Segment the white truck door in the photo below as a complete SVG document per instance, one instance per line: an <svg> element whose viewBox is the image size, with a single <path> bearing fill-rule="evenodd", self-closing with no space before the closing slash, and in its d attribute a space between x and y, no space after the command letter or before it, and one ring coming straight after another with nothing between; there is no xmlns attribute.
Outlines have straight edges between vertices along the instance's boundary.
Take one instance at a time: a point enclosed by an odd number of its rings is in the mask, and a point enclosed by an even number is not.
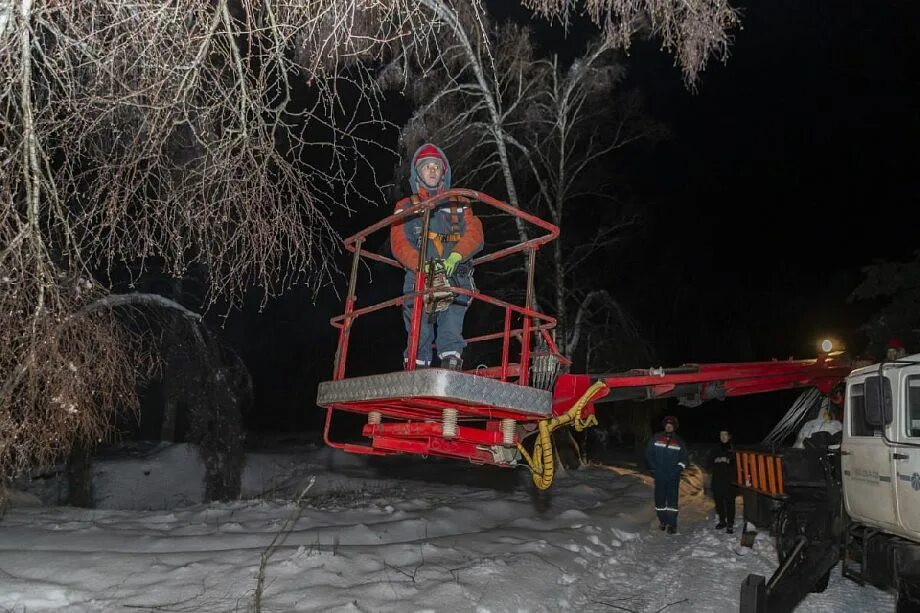
<svg viewBox="0 0 920 613"><path fill-rule="evenodd" d="M902 445L895 445L891 450L893 475L896 487L898 515L902 528L915 533L920 531L920 373L911 373L904 377L901 392L902 403L896 404L897 416L894 421L897 426L897 440Z"/></svg>
<svg viewBox="0 0 920 613"><path fill-rule="evenodd" d="M882 430L866 421L866 391L865 378L850 380L847 386L843 451L841 459L844 483L844 493L846 508L851 517L870 525L897 528L895 489L891 467L890 449L882 437Z"/></svg>

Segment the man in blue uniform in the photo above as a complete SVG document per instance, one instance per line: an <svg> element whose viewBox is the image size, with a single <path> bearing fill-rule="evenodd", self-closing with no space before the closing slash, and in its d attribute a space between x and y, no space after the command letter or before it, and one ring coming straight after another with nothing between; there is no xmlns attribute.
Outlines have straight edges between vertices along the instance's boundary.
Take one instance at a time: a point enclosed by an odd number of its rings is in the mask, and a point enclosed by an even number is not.
<svg viewBox="0 0 920 613"><path fill-rule="evenodd" d="M664 431L658 433L650 440L646 450L647 463L655 478L655 504L660 529L672 534L676 533L677 527L679 486L681 474L688 466L689 458L685 443L676 433L678 422L677 417L667 416L662 421Z"/></svg>

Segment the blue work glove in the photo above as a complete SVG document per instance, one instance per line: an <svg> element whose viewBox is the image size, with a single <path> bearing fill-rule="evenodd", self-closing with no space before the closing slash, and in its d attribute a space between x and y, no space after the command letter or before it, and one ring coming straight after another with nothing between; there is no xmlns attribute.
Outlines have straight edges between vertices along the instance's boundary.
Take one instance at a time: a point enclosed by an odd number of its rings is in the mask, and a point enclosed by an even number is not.
<svg viewBox="0 0 920 613"><path fill-rule="evenodd" d="M462 257L459 253L453 252L449 254L444 263L445 267L445 271L448 276L452 276L454 273L458 264L459 264L462 259Z"/></svg>

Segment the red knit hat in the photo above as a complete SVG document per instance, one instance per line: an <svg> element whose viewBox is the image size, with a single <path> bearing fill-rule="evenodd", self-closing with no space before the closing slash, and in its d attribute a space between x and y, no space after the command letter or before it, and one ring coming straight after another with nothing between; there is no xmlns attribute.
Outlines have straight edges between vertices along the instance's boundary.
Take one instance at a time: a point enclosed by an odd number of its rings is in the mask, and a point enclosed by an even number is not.
<svg viewBox="0 0 920 613"><path fill-rule="evenodd" d="M887 347L891 348L904 349L904 345L899 339L894 338L887 340Z"/></svg>
<svg viewBox="0 0 920 613"><path fill-rule="evenodd" d="M424 163L430 160L437 161L440 165L442 173L443 173L446 167L446 161L438 148L430 144L427 144L418 151L413 161L413 166L417 169Z"/></svg>

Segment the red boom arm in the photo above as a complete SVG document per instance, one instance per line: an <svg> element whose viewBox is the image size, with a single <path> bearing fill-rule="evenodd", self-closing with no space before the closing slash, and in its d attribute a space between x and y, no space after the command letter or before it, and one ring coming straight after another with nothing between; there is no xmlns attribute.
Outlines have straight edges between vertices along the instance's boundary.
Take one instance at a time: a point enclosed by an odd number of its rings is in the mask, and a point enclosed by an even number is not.
<svg viewBox="0 0 920 613"><path fill-rule="evenodd" d="M817 387L822 393L826 393L849 374L851 369L849 365L822 354L817 359L742 363L708 364L688 364L677 368L635 369L620 373L596 375L563 375L558 382L554 413L559 414L565 411L577 397L595 381L603 381L608 389L598 394L595 401L644 400L676 397L684 405L695 406L706 400L806 387Z"/></svg>

